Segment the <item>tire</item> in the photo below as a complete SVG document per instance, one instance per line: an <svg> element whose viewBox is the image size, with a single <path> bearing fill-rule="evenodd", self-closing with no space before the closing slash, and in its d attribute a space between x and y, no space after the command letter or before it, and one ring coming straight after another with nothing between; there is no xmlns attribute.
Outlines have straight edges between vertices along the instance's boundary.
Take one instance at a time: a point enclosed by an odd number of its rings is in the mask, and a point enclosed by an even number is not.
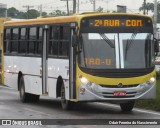
<svg viewBox="0 0 160 128"><path fill-rule="evenodd" d="M33 102L39 102L39 98L40 96L39 95L31 94L30 95L30 101Z"/></svg>
<svg viewBox="0 0 160 128"><path fill-rule="evenodd" d="M132 111L133 107L134 107L135 101L129 101L125 103L120 103L121 110L125 112L129 112Z"/></svg>
<svg viewBox="0 0 160 128"><path fill-rule="evenodd" d="M29 100L29 94L25 92L25 88L23 76L20 78L19 87L20 99L24 104L24 102L28 102Z"/></svg>
<svg viewBox="0 0 160 128"><path fill-rule="evenodd" d="M61 91L61 103L62 109L67 110L72 110L74 106L74 102L72 102L68 100L65 99L65 88L63 83L62 82Z"/></svg>

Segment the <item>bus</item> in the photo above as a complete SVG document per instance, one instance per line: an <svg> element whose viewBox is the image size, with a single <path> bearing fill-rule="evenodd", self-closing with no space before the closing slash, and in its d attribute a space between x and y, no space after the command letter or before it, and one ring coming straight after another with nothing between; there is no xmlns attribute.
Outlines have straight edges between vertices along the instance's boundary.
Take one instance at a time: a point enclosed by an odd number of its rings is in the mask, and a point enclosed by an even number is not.
<svg viewBox="0 0 160 128"><path fill-rule="evenodd" d="M70 16L66 16L43 18L34 19L19 21L11 21L5 22L4 27L4 84L13 88L19 90L20 98L21 102L38 101L41 95L48 96L54 99L56 98L60 99L62 108L66 110L72 109L75 104L79 102L109 102L118 103L122 111L132 111L136 99L152 99L156 97L156 75L154 62L156 53L158 52L158 44L153 34L153 25L152 20L150 17L138 14L108 13L82 13Z"/></svg>

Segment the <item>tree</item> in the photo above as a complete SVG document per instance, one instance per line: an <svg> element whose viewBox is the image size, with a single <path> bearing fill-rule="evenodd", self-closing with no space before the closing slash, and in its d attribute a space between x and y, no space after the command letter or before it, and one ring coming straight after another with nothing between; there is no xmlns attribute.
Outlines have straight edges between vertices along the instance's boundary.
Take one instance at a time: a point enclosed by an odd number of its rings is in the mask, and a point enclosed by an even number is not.
<svg viewBox="0 0 160 128"><path fill-rule="evenodd" d="M66 16L67 15L66 12L60 10L56 10L53 12L49 13L49 16Z"/></svg>
<svg viewBox="0 0 160 128"><path fill-rule="evenodd" d="M5 17L6 12L6 8L0 8L0 17Z"/></svg>
<svg viewBox="0 0 160 128"><path fill-rule="evenodd" d="M151 3L148 2L145 6L143 2L142 6L139 8L139 11L143 11L146 10L146 14L148 15L148 12L151 11L153 12L154 10L154 5L155 4Z"/></svg>
<svg viewBox="0 0 160 128"><path fill-rule="evenodd" d="M149 10L150 11L154 12L154 3L147 3L145 8L148 15ZM157 2L157 23L160 23L160 2ZM144 9L144 2L141 7L140 6L139 11L145 10Z"/></svg>
<svg viewBox="0 0 160 128"><path fill-rule="evenodd" d="M17 18L17 17L19 13L19 12L16 8L12 7L7 10L8 16L13 18Z"/></svg>
<svg viewBox="0 0 160 128"><path fill-rule="evenodd" d="M96 11L99 12L103 12L103 9L100 5Z"/></svg>
<svg viewBox="0 0 160 128"><path fill-rule="evenodd" d="M38 11L34 9L30 9L32 10L28 10L26 13L26 18L28 19L32 19L36 18L40 15Z"/></svg>
<svg viewBox="0 0 160 128"><path fill-rule="evenodd" d="M47 16L47 13L46 12L42 12L42 16Z"/></svg>

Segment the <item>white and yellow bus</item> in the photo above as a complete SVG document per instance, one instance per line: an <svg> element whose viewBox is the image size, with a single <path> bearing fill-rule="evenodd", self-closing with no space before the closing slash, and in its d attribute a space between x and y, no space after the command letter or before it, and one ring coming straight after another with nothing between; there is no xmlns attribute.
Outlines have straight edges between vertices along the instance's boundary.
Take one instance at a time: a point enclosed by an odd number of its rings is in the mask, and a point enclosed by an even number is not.
<svg viewBox="0 0 160 128"><path fill-rule="evenodd" d="M84 13L71 16L67 16L47 18L43 18L20 21L11 21L5 22L4 35L4 84L20 91L20 98L22 102L33 101L38 101L40 95L46 95L55 98L61 98L62 109L71 109L76 102L86 101L89 102L99 101L118 102L123 111L132 111L136 99L151 99L156 97L156 81L154 59L155 61L155 53L158 52L157 47L158 46L153 34L153 27L152 19L147 16L131 14L119 14L97 13Z"/></svg>

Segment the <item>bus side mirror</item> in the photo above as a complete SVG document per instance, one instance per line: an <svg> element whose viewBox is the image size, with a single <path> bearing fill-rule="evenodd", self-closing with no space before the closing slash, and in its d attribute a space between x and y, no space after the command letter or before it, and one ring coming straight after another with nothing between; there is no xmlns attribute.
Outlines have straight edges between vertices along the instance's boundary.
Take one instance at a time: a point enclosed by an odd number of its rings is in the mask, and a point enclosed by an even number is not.
<svg viewBox="0 0 160 128"><path fill-rule="evenodd" d="M72 38L72 47L76 47L78 43L78 37L75 35L73 35Z"/></svg>
<svg viewBox="0 0 160 128"><path fill-rule="evenodd" d="M155 54L157 57L159 50L159 42L155 37L154 40L154 48Z"/></svg>

